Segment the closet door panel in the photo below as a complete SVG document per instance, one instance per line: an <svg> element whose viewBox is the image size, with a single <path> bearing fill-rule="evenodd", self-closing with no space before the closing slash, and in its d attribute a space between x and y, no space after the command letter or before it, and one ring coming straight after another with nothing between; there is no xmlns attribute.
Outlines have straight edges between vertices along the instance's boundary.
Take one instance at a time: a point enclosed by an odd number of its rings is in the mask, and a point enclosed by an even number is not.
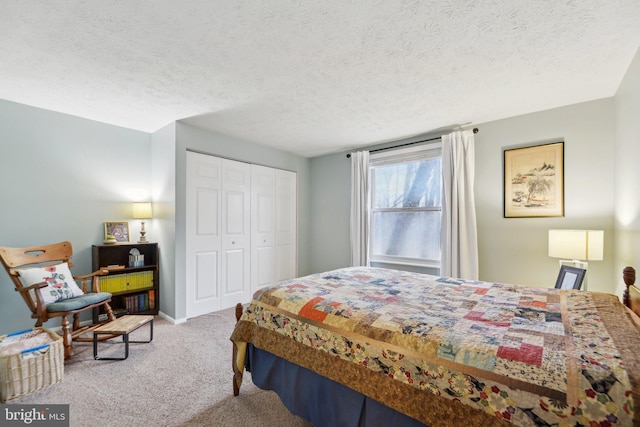
<svg viewBox="0 0 640 427"><path fill-rule="evenodd" d="M256 195L255 212L256 215L255 230L256 235L263 235L266 237L272 237L274 233L274 193L266 191L263 193L259 193Z"/></svg>
<svg viewBox="0 0 640 427"><path fill-rule="evenodd" d="M259 247L254 250L256 268L252 275L253 291L273 283L275 276L275 248L272 246L262 246L264 247Z"/></svg>
<svg viewBox="0 0 640 427"><path fill-rule="evenodd" d="M246 163L222 159L222 186L223 190L222 213L222 284L221 307L225 308L233 306L239 302L247 302L250 297L250 243L251 239L250 226L251 166Z"/></svg>
<svg viewBox="0 0 640 427"><path fill-rule="evenodd" d="M296 277L297 273L297 175L293 172L280 170L276 170L276 193L275 225L276 253L275 257L276 261L276 281L290 279Z"/></svg>
<svg viewBox="0 0 640 427"><path fill-rule="evenodd" d="M276 254L275 241L275 169L252 164L252 185L251 189L252 199L251 221L252 235L252 253L251 286L252 292L275 282L275 258Z"/></svg>
<svg viewBox="0 0 640 427"><path fill-rule="evenodd" d="M195 301L201 301L213 298L218 297L218 284L216 279L218 276L218 251L212 251L210 252L200 252L195 255L195 268L196 272L195 283Z"/></svg>
<svg viewBox="0 0 640 427"><path fill-rule="evenodd" d="M246 250L242 249L235 250L231 249L232 250L226 250L224 254L225 258L225 275L223 283L225 284L224 289L224 294L228 296L231 295L236 295L244 291L244 281L246 275L244 273L245 261L244 261ZM235 302L244 302L239 300Z"/></svg>
<svg viewBox="0 0 640 427"><path fill-rule="evenodd" d="M193 317L220 309L219 287L220 283L220 250L221 246L220 219L221 193L221 159L213 157L187 152L186 233L186 306L187 317Z"/></svg>
<svg viewBox="0 0 640 427"><path fill-rule="evenodd" d="M225 235L230 236L243 236L248 233L245 220L248 216L247 212L249 207L245 202L246 195L245 192L239 191L225 191L226 203L226 208Z"/></svg>
<svg viewBox="0 0 640 427"><path fill-rule="evenodd" d="M218 229L219 219L218 221L219 203L219 191L215 189L199 187L195 189L195 214L196 228L195 232L197 236L216 236L219 234Z"/></svg>

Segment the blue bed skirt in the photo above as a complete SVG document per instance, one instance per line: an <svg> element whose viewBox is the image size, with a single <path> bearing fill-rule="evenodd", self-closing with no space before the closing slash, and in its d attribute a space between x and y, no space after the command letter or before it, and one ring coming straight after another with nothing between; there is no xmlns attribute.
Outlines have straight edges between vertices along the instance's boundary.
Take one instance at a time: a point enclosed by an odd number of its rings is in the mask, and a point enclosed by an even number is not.
<svg viewBox="0 0 640 427"><path fill-rule="evenodd" d="M247 348L246 370L250 372L253 383L261 389L276 391L285 406L293 413L309 421L316 427L330 426L359 427L385 426L424 427L423 423L396 411L343 385L253 346L249 344Z"/></svg>

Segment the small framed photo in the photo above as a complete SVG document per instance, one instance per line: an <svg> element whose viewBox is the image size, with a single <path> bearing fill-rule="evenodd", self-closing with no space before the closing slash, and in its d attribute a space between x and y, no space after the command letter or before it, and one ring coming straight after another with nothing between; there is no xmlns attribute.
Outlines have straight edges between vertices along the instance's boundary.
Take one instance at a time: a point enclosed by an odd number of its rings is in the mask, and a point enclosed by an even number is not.
<svg viewBox="0 0 640 427"><path fill-rule="evenodd" d="M128 222L104 222L104 232L105 240L109 240L107 236L114 236L117 242L129 242L129 227Z"/></svg>
<svg viewBox="0 0 640 427"><path fill-rule="evenodd" d="M504 218L528 217L559 217L564 216L564 142L509 149L504 149L503 175Z"/></svg>
<svg viewBox="0 0 640 427"><path fill-rule="evenodd" d="M556 289L574 289L578 290L581 288L584 277L587 270L569 266L563 265L562 264L555 286Z"/></svg>

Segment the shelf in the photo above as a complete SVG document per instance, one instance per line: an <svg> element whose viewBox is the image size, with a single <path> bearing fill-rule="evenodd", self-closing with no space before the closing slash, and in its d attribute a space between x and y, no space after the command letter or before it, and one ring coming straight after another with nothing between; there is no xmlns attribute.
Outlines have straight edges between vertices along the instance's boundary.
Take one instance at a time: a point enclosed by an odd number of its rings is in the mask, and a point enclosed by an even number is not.
<svg viewBox="0 0 640 427"><path fill-rule="evenodd" d="M133 314L146 314L157 315L159 310L159 260L157 243L122 243L113 245L92 245L92 260L93 270L106 269L110 272L100 277L103 286L101 290L112 294L110 305L114 312ZM129 267L129 253L132 248L137 249L144 258L145 266ZM104 309L94 309L94 323L104 319ZM109 268L109 266L124 266L121 268ZM147 309L151 304L153 308ZM131 285L134 289L128 289Z"/></svg>
<svg viewBox="0 0 640 427"><path fill-rule="evenodd" d="M113 275L118 274L135 271L144 271L152 269L157 269L159 265L155 264L152 264L154 265L147 265L135 267L127 267L114 269L107 267L100 267L100 269L105 269L109 270L109 275Z"/></svg>
<svg viewBox="0 0 640 427"><path fill-rule="evenodd" d="M136 293L147 292L150 290L154 290L157 291L157 287L152 287L148 288L145 288L129 290L116 292L110 292L114 297L116 296L127 295Z"/></svg>

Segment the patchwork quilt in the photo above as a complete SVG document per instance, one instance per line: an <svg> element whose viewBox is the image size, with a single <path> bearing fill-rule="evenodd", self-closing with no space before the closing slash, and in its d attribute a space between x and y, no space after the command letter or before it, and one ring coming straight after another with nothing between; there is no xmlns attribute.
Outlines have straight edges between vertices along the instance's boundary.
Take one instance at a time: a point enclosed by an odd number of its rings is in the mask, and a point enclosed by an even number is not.
<svg viewBox="0 0 640 427"><path fill-rule="evenodd" d="M237 377L242 375L247 342L354 389L424 423L434 425L457 425L462 422L475 425L574 426L640 425L640 333L616 296L591 292L535 288L507 284L469 281L375 268L352 267L290 280L258 291L230 337L239 351L233 366Z"/></svg>

